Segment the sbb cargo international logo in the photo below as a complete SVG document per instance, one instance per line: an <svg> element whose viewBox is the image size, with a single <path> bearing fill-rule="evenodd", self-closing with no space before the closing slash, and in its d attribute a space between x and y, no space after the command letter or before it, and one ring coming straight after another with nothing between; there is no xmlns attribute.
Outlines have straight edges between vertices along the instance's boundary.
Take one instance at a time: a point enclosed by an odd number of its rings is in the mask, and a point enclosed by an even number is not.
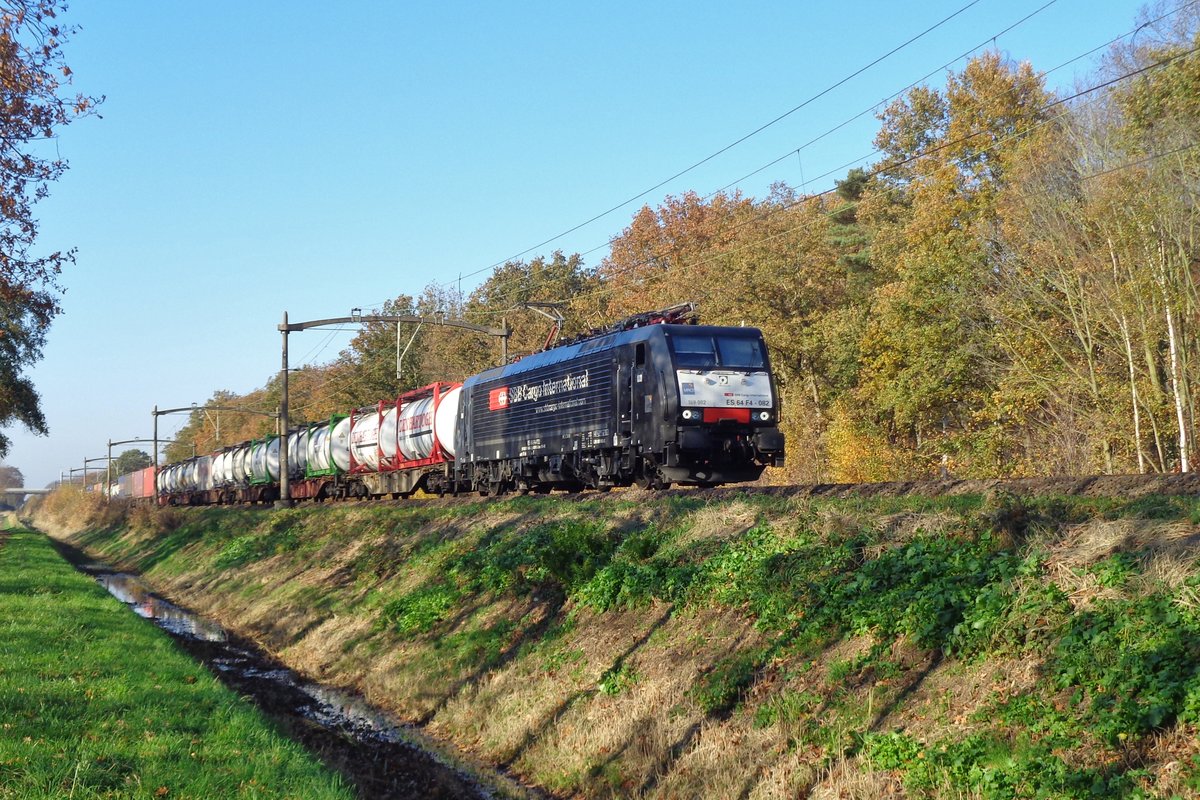
<svg viewBox="0 0 1200 800"><path fill-rule="evenodd" d="M494 411L529 403L539 403L548 398L589 389L590 385L590 370L585 370L580 374L567 374L561 377L547 378L538 383L519 384L491 390L489 394L489 410ZM550 408L544 403L541 408Z"/></svg>

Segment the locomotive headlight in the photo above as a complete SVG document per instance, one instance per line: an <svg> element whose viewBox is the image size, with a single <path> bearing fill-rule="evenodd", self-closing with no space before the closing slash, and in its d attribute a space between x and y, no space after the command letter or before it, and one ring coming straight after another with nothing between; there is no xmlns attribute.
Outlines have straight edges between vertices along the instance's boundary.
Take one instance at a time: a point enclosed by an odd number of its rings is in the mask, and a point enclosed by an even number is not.
<svg viewBox="0 0 1200 800"><path fill-rule="evenodd" d="M771 417L771 412L767 411L759 411L755 416L758 421L762 422L766 422L770 421Z"/></svg>
<svg viewBox="0 0 1200 800"><path fill-rule="evenodd" d="M683 420L688 421L694 420L699 418L699 413L690 409L686 409L682 411L681 416Z"/></svg>

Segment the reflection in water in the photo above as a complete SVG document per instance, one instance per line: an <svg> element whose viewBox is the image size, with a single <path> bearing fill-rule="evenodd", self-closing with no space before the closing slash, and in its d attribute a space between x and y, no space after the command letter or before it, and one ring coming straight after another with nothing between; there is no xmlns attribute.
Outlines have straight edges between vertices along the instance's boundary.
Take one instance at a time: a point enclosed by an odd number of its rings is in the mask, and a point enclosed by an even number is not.
<svg viewBox="0 0 1200 800"><path fill-rule="evenodd" d="M398 725L384 712L369 705L360 697L342 690L318 684L307 683L299 687L315 701L315 707L310 713L311 718L322 725L350 727L363 735L369 735L382 741L411 743L414 739L413 732Z"/></svg>
<svg viewBox="0 0 1200 800"><path fill-rule="evenodd" d="M129 605L137 614L152 621L180 640L192 640L189 653L197 648L204 653L203 660L218 671L224 683L257 700L269 713L310 720L331 737L321 747L349 747L351 776L363 789L363 796L461 798L536 797L516 783L500 775L491 775L492 786L484 785L454 764L461 762L424 734L399 722L353 693L314 683L228 636L223 628L154 595L135 575L109 572L103 565L87 565L86 569L112 595ZM505 787L499 793L492 787Z"/></svg>
<svg viewBox="0 0 1200 800"><path fill-rule="evenodd" d="M413 743L414 732L391 720L386 713L372 707L360 697L345 691L300 680L294 672L276 665L265 667L260 656L230 643L210 661L221 672L237 675L241 680L258 681L296 688L310 699L295 711L328 728L339 728L345 731L353 730L377 740L398 743ZM172 634L207 642L228 643L227 633L219 625L189 612L155 595L135 576L122 573L100 573L95 576L98 582L115 597L128 605L140 616L153 621Z"/></svg>
<svg viewBox="0 0 1200 800"><path fill-rule="evenodd" d="M226 632L220 626L184 610L156 596L134 576L120 573L109 573L96 576L97 581L116 598L131 606L140 617L153 620L170 633L207 642L223 642L227 640Z"/></svg>

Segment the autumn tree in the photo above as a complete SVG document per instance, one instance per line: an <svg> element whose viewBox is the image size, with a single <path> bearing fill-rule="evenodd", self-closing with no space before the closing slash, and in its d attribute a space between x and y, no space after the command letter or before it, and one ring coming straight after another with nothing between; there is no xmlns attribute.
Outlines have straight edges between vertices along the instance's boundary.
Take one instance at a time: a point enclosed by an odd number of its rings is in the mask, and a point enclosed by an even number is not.
<svg viewBox="0 0 1200 800"><path fill-rule="evenodd" d="M164 459L169 463L190 457L194 452L200 454L210 453L222 447L275 433L276 419L265 415L277 411L278 395L277 389L273 397L274 406L270 405L272 398L268 397L278 378L274 375L266 387L252 391L243 396L227 390L216 390L209 400L189 413L187 420L164 450ZM230 409L248 409L243 411Z"/></svg>
<svg viewBox="0 0 1200 800"><path fill-rule="evenodd" d="M894 457L881 478L933 472L940 466L972 475L1003 469L1004 447L992 438L985 412L997 379L998 351L987 303L998 197L1020 138L1044 119L1047 96L1029 64L1013 65L990 53L972 60L961 73L949 75L945 92L921 86L895 102L881 116L882 128L875 142L885 156L858 214L876 227L871 258L881 273L879 286L873 293L870 324L863 339L862 369L855 404L849 410L857 426L870 428L877 443L886 442Z"/></svg>
<svg viewBox="0 0 1200 800"><path fill-rule="evenodd" d="M92 113L99 101L82 94L67 95L72 73L65 63L62 48L75 29L58 21L66 7L64 0L0 0L0 151L0 425L18 421L34 433L48 433L38 394L24 371L39 359L51 321L60 313L58 276L65 265L74 261L74 250L59 250L46 254L37 250L39 225L34 215L34 205L48 195L50 186L62 176L68 165L47 142L72 121ZM10 440L0 432L0 455L7 451Z"/></svg>
<svg viewBox="0 0 1200 800"><path fill-rule="evenodd" d="M1091 472L1189 470L1193 460L1197 376L1196 283L1200 163L1194 118L1200 70L1186 54L1196 47L1200 15L1195 9L1164 16L1159 9L1130 42L1115 48L1094 80L1109 87L1083 101L1029 138L1002 197L1001 258L996 262L998 331L1011 363L1002 391L1012 413L1026 422L1026 461L1044 471Z"/></svg>
<svg viewBox="0 0 1200 800"><path fill-rule="evenodd" d="M1200 327L1194 323L1200 311L1200 286L1196 270L1200 262L1200 134L1195 123L1200 110L1200 64L1194 54L1200 46L1200 10L1187 6L1175 14L1157 17L1168 22L1146 25L1148 34L1114 53L1109 71L1131 64L1143 70L1134 81L1117 86L1112 94L1119 112L1118 140L1130 189L1123 209L1127 234L1125 269L1135 268L1148 279L1162 333L1158 340L1165 357L1164 371L1174 418L1174 467L1186 473L1195 467L1196 394L1200 380Z"/></svg>
<svg viewBox="0 0 1200 800"><path fill-rule="evenodd" d="M795 479L819 480L822 476L821 440L825 410L839 388L831 377L847 352L835 347L836 313L844 306L847 273L830 232L830 208L817 198L803 198L781 183L762 201L720 193L706 199L692 193L666 199L657 209L643 208L615 241L600 270L612 312L622 315L693 300L699 304L703 323L754 326L763 329L784 401L784 421L789 443L789 474Z"/></svg>

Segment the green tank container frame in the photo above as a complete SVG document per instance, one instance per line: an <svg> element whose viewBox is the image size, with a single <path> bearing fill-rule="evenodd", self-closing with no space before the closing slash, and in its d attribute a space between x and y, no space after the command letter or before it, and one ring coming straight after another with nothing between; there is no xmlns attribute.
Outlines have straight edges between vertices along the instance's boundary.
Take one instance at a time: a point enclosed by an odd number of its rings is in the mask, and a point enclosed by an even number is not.
<svg viewBox="0 0 1200 800"><path fill-rule="evenodd" d="M315 478L337 476L345 473L333 461L331 453L330 456L330 468L322 470L313 469L311 460L306 459L305 474L306 478ZM333 414L326 425L331 434L335 426L350 415L345 414Z"/></svg>

